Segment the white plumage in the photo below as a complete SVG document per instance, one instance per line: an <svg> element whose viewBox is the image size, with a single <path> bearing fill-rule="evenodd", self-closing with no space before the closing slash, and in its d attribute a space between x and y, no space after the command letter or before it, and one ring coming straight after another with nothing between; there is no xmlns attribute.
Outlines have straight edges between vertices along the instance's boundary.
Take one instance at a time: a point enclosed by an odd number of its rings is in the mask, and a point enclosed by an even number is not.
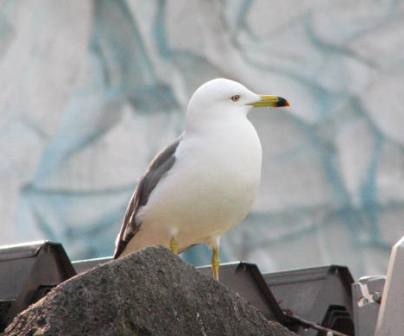
<svg viewBox="0 0 404 336"><path fill-rule="evenodd" d="M218 250L220 237L229 229L242 221L251 209L260 182L262 154L261 144L255 129L247 117L248 113L253 106L285 106L289 105L283 98L272 96L260 96L252 92L239 83L225 79L216 79L206 83L196 90L188 104L186 127L171 156L163 152L154 160L161 161L171 159L173 163L158 171L151 166L144 177L145 181L155 173L158 182L146 196L147 200L143 206L134 202L142 190L137 189L128 208L125 221L117 242L118 255L124 255L150 245L161 245L172 248L173 238L178 249L183 250L193 244L204 243Z"/></svg>

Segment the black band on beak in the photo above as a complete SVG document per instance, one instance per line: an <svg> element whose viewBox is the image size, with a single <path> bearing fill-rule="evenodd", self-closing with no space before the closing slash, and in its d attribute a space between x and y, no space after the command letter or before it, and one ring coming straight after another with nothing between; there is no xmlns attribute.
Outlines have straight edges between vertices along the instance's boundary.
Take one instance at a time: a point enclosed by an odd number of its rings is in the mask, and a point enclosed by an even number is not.
<svg viewBox="0 0 404 336"><path fill-rule="evenodd" d="M277 107L281 107L290 106L289 102L285 99L281 97L279 97L277 102L276 105Z"/></svg>

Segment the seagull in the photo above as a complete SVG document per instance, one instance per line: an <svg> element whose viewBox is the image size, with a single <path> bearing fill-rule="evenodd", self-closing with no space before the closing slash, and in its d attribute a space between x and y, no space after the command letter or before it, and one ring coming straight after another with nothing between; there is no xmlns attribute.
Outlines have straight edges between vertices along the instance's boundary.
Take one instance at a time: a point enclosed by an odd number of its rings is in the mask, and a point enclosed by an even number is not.
<svg viewBox="0 0 404 336"><path fill-rule="evenodd" d="M217 78L204 83L195 91L190 100L187 109L185 129L178 139L164 149L152 160L143 176L139 181L127 207L122 226L116 240L114 258L120 258L151 245L163 245L177 255L192 245L203 243L208 245L212 251L211 265L213 278L219 280L220 252L220 239L225 232L243 220L250 211L260 184L262 155L261 143L254 127L247 117L250 110L255 107L280 107L289 106L288 101L281 97L270 95L258 95L236 81L222 78Z"/></svg>

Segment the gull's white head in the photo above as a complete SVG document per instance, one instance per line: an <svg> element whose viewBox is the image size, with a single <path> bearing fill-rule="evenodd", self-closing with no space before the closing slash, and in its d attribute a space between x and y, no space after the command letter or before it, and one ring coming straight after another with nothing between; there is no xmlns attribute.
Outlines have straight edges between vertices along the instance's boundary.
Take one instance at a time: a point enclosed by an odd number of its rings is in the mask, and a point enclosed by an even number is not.
<svg viewBox="0 0 404 336"><path fill-rule="evenodd" d="M245 117L253 107L262 107L269 106L274 107L289 106L289 103L284 98L270 95L259 95L251 91L241 84L232 80L222 78L218 78L209 81L200 86L193 94L189 102L187 110L187 119L199 122L212 118L219 119L235 118L239 116Z"/></svg>

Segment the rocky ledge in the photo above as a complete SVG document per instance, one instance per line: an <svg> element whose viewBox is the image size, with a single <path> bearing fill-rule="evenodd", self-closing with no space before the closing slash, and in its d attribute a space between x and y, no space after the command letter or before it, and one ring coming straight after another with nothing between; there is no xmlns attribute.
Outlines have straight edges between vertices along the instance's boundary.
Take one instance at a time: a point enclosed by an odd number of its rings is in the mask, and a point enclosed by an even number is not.
<svg viewBox="0 0 404 336"><path fill-rule="evenodd" d="M32 336L47 335L61 335L65 336L82 335L128 335L132 336L139 335L205 335L248 335L289 336L296 335L276 322L269 321L258 311L241 297L231 291L221 284L202 274L166 249L159 247L151 247L121 259L108 262L89 271L69 279L53 289L49 294L16 317L4 332L4 336L28 335Z"/></svg>

